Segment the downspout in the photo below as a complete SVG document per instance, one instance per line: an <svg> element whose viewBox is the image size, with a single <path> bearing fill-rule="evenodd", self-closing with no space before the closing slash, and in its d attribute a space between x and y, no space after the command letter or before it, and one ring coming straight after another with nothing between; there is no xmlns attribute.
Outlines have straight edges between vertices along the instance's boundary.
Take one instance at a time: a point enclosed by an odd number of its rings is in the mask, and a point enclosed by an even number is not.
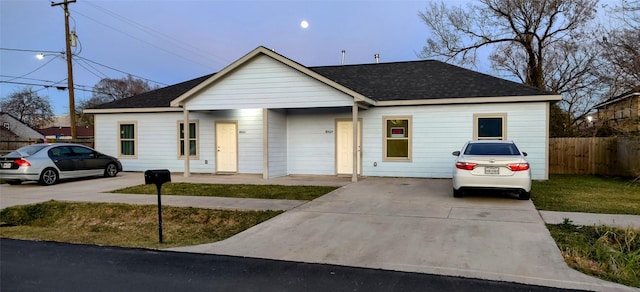
<svg viewBox="0 0 640 292"><path fill-rule="evenodd" d="M183 104L183 116L184 114L183 120L184 146L185 150L184 154L184 177L189 177L190 175L190 143L189 139L190 137L189 116L189 112L186 106L186 104Z"/></svg>
<svg viewBox="0 0 640 292"><path fill-rule="evenodd" d="M357 182L358 174L358 133L358 106L357 102L354 97L354 103L352 108L353 138L353 163L352 178L352 182Z"/></svg>

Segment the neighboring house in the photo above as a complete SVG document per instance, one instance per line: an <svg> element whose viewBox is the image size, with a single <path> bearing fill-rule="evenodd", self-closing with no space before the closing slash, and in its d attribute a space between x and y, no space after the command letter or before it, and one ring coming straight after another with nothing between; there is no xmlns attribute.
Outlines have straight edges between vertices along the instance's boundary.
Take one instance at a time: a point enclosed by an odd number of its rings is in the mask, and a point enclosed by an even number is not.
<svg viewBox="0 0 640 292"><path fill-rule="evenodd" d="M611 98L595 106L597 110L597 121L599 125L611 127L623 133L630 134L640 134L640 87L638 87L633 90L628 91L620 95Z"/></svg>
<svg viewBox="0 0 640 292"><path fill-rule="evenodd" d="M373 64L306 67L263 47L258 47L217 73L98 106L84 111L95 115L95 145L98 150L119 157L126 171L141 171L157 168L165 168L188 176L191 172L221 174L226 173L261 174L265 179L289 175L350 175L355 182L359 176L451 178L454 157L450 153L459 150L466 141L474 139L497 139L514 140L528 155L534 179L548 179L548 149L549 103L562 99L559 95L433 60Z"/></svg>
<svg viewBox="0 0 640 292"><path fill-rule="evenodd" d="M0 112L0 125L2 126L2 130L0 132L0 137L4 140L31 140L35 141L43 139L44 135L21 121L10 114L4 112Z"/></svg>
<svg viewBox="0 0 640 292"><path fill-rule="evenodd" d="M54 139L59 140L72 139L71 127L50 127L46 128L38 129L47 139ZM94 137L94 127L84 126L76 126L76 135L77 139L90 139Z"/></svg>

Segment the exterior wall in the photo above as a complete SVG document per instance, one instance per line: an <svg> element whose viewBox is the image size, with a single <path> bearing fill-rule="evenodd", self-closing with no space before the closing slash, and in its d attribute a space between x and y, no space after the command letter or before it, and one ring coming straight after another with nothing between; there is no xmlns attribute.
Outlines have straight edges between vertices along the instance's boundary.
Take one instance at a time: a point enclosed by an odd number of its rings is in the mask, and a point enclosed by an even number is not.
<svg viewBox="0 0 640 292"><path fill-rule="evenodd" d="M482 104L379 107L359 111L359 117L362 121L362 176L450 178L454 159L450 152L459 150L466 141L473 139L474 114L506 113L506 136L517 143L521 150L527 152L534 179L546 179L547 133L546 119L548 103L544 102L526 103ZM336 119L351 119L351 107L306 109L268 110L267 128L269 177L274 177L291 174L336 175L335 163ZM125 171L143 171L148 169L165 168L173 172L183 172L183 160L178 158L177 123L184 117L181 113L96 114L96 131L95 145L98 150L117 157L118 145L118 121L137 121L137 158L121 158ZM191 160L191 171L195 173L215 173L215 121L236 121L238 125L238 173L263 173L263 109L201 112L190 112L189 119L199 121L198 141L199 145L199 158ZM383 118L388 116L411 117L413 127L410 131L412 147L411 161L404 162L383 161Z"/></svg>
<svg viewBox="0 0 640 292"><path fill-rule="evenodd" d="M344 106L350 106L353 102L352 98L310 77L267 56L259 56L219 80L213 85L199 93L197 97L190 99L187 104L190 110L260 108L306 108Z"/></svg>
<svg viewBox="0 0 640 292"><path fill-rule="evenodd" d="M473 115L485 113L507 113L507 139L515 141L521 150L529 154L527 158L532 166L532 175L534 179L546 179L546 120L547 102L534 103L463 105L414 106L398 107L380 107L360 111L359 116L363 121L363 153L362 164L364 176L417 177L450 178L455 157L450 154L454 151L460 150L464 143L473 139ZM288 155L288 174L308 174L335 175L335 119L341 118L350 119L350 107L331 111L290 111L287 117ZM412 120L411 140L412 146L412 159L408 162L383 161L383 116L410 116Z"/></svg>
<svg viewBox="0 0 640 292"><path fill-rule="evenodd" d="M283 110L268 110L268 169L268 177L271 178L283 176L287 176L287 155L288 151L287 144L287 123L286 112Z"/></svg>
<svg viewBox="0 0 640 292"><path fill-rule="evenodd" d="M513 140L523 151L528 153L527 159L531 164L533 179L546 179L546 157L546 113L547 103L513 103L509 104L450 105L404 107L374 108L360 112L363 119L363 175L369 176L423 177L440 178L451 178L454 158L450 153L454 151L460 150L465 142L473 139L473 115L485 113L507 113L507 140ZM383 116L412 116L412 158L410 162L397 162L383 161Z"/></svg>
<svg viewBox="0 0 640 292"><path fill-rule="evenodd" d="M170 113L95 114L95 148L100 151L119 158L125 171L144 171L150 169L168 169L173 172L184 172L184 160L178 157L178 121L183 121L183 115L180 111ZM199 148L198 159L191 159L190 166L190 171L196 173L215 173L215 121L238 121L238 169L240 173L262 173L262 110L233 110L235 111L189 112L189 119L199 121L198 140ZM137 154L135 158L124 158L118 156L118 125L119 121L135 121L137 125Z"/></svg>
<svg viewBox="0 0 640 292"><path fill-rule="evenodd" d="M336 175L335 156L335 120L338 118L346 119L351 117L351 108L326 109L287 110L287 146L288 151L287 155L288 169L289 174Z"/></svg>

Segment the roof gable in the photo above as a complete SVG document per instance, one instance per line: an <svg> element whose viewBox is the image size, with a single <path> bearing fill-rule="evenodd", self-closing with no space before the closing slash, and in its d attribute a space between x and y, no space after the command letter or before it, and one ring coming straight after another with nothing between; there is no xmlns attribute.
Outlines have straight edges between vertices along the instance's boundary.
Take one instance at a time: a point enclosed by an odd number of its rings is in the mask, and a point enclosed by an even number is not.
<svg viewBox="0 0 640 292"><path fill-rule="evenodd" d="M264 47L260 46L223 69L222 70L183 94L171 102L171 106L180 106L189 99L193 97L200 91L231 74L236 70L261 55L264 55L273 59L296 70L349 95L354 97L357 101L372 101L358 93L315 72L304 66L270 50Z"/></svg>

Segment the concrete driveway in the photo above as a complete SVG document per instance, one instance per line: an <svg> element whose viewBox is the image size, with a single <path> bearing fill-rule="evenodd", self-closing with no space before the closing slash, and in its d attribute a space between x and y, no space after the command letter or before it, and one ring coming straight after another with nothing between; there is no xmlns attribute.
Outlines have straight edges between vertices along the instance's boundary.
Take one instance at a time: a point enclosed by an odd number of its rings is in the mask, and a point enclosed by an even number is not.
<svg viewBox="0 0 640 292"><path fill-rule="evenodd" d="M186 179L178 174L171 178L175 182L230 183L302 185L335 185L344 187L310 202L300 201L168 196L163 196L163 204L168 205L210 208L269 209L291 210L226 240L216 243L171 249L177 251L218 254L315 263L323 263L401 271L449 275L568 288L607 291L635 291L639 290L593 278L573 270L567 266L532 202L500 197L476 196L454 199L451 193L451 181L447 179L367 178L357 183L350 183L348 178L324 177L287 177L266 181L259 176L245 175L227 176L195 175ZM0 208L16 205L36 203L53 199L63 201L116 202L135 204L156 204L156 196L113 194L106 191L144 183L142 173L121 173L116 177L74 181L46 187L30 184L16 186L0 185Z"/></svg>
<svg viewBox="0 0 640 292"><path fill-rule="evenodd" d="M221 242L171 249L177 251L219 254L315 263L322 263L413 272L450 275L578 289L616 291L631 291L635 289L589 277L568 267L531 201L520 201L512 198L479 196L454 199L451 194L451 181L446 179L368 178L357 183L345 186L327 195L305 204Z"/></svg>

